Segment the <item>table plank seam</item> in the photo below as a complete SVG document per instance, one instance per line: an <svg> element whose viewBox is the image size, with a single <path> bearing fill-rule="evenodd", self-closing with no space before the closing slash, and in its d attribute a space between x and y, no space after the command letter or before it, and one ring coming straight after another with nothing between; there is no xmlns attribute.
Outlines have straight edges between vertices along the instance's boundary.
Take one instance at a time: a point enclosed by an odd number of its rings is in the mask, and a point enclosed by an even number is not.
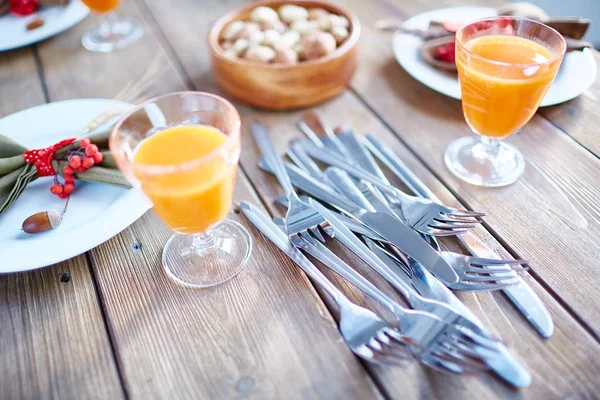
<svg viewBox="0 0 600 400"><path fill-rule="evenodd" d="M38 45L34 44L32 47L32 52L35 64L43 94L46 103L51 103L47 84L45 76L44 69L39 52Z"/></svg>
<svg viewBox="0 0 600 400"><path fill-rule="evenodd" d="M118 346L116 342L107 317L106 312L104 299L98 284L96 273L92 260L90 256L90 252L86 252L85 257L89 269L94 291L98 302L102 320L106 333L115 365L119 381L121 385L122 391L125 399L129 399L130 397L125 380L124 372L118 354Z"/></svg>
<svg viewBox="0 0 600 400"><path fill-rule="evenodd" d="M380 121L388 130L394 134L395 138L401 142L421 163L457 200L457 201L468 209L470 208L468 202L446 184L445 180L435 172L423 158L414 150L412 146L399 135L394 129L368 102L360 93L351 86L349 90L373 115L377 117ZM549 284L540 276L531 269L527 273L566 311L594 340L600 343L600 337L594 332L593 328L578 315L557 292L553 290ZM516 259L521 258L516 250L515 250L488 224L484 221L482 225L485 229L510 255Z"/></svg>

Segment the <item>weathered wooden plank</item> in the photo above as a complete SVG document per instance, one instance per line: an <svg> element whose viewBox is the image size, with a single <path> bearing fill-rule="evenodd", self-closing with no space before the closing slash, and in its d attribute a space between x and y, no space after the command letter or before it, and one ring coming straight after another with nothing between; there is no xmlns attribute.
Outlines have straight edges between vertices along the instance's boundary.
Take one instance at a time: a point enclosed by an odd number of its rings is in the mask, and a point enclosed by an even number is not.
<svg viewBox="0 0 600 400"><path fill-rule="evenodd" d="M473 209L483 210L488 213L487 224L520 256L532 261L532 270L542 279L598 333L600 329L599 321L600 313L590 304L597 304L600 300L593 296L582 296L582 293L592 293L599 279L595 256L600 250L600 244L596 239L600 233L599 206L595 172L600 164L598 159L542 117L535 116L522 132L508 139L523 152L527 165L524 177L514 185L497 189L484 189L461 182L450 173L444 165L443 153L450 140L469 134L459 102L440 95L411 78L396 62L391 51L391 38L371 28L375 21L390 16L390 3L375 3L365 8L360 1L346 0L345 4L361 14L364 25L363 40L370 44L362 48L363 63L353 82L354 90L444 182L456 195Z"/></svg>
<svg viewBox="0 0 600 400"><path fill-rule="evenodd" d="M534 372L534 383L532 387L521 392L518 396L534 399L545 397L562 398L572 394L591 397L595 389L593 373L582 377L581 373L586 370L599 371L599 365L588 352L598 352L600 349L593 339L531 278L527 279L548 305L557 323L557 331L550 341L542 342L524 320L500 294L466 294L461 296L467 303L491 328L496 334L505 340ZM374 378L391 398L503 398L517 395L489 375L479 379L446 377L414 365L408 365L403 369L371 368ZM195 16L202 12L205 19L212 20L236 4L230 3L220 9L181 0L176 7L154 0L147 0L150 9L196 88L214 88L210 78L210 65L208 59L189 49L200 46L194 38L186 38L185 32L195 28L201 37L203 32ZM444 187L373 115L355 96L347 93L317 109L332 123L348 122L363 132L370 131L378 134L397 151L414 170L447 204L457 204L455 199ZM256 163L259 153L247 130L244 135L242 164L260 195L273 213L281 214L282 210L274 205L274 196L282 192L274 179L258 170ZM283 152L289 140L299 134L294 125L300 113L280 113L260 112L240 106L246 128L249 120L258 119L267 124L279 150ZM356 302L378 309L373 303L338 278L337 282ZM501 248L495 240L480 230L477 234L482 234L493 247L502 252ZM583 363L585 367L575 370L571 367L577 363ZM383 286L375 276L367 273L371 279ZM582 339L586 344L576 345L571 344ZM385 290L392 293L386 285ZM359 68L364 68L364 61Z"/></svg>
<svg viewBox="0 0 600 400"><path fill-rule="evenodd" d="M0 275L0 399L27 399L50 398L74 399L81 398L121 398L123 394L105 325L87 261L84 255L37 271ZM44 95L31 48L0 53L0 116L45 103ZM70 274L70 281L60 282L65 273ZM0 254L0 262L5 262Z"/></svg>
<svg viewBox="0 0 600 400"><path fill-rule="evenodd" d="M254 230L255 248L249 267L229 283L208 290L195 290L179 287L165 275L160 265L160 253L170 233L153 213L149 213L121 234L90 252L92 262L127 392L132 398L234 398L239 397L268 398L378 398L380 394L360 363L345 346L329 313L302 273ZM92 25L87 22L74 29L72 36L56 38L40 48L42 62L53 67L46 75L51 99L93 96L115 97L125 86L140 81L142 97L183 89L185 84L172 65L153 32L154 26L145 24L146 36L128 50L106 55L90 54L79 48L78 36ZM124 2L119 14L147 21L143 3ZM240 171L235 200L247 199L259 202L250 190L244 174ZM154 78L142 79L154 58L165 66ZM195 27L193 38L203 38ZM67 51L71 57L61 57Z"/></svg>
<svg viewBox="0 0 600 400"><path fill-rule="evenodd" d="M96 293L85 256L80 256L68 261L35 271L0 276L0 358L1 372L0 399L30 399L53 398L69 399L88 398L121 398L123 394ZM67 273L71 275L68 282L61 281Z"/></svg>
<svg viewBox="0 0 600 400"><path fill-rule="evenodd" d="M7 115L45 102L44 95L40 79L37 71L32 48L25 48L23 49L0 53L0 118Z"/></svg>

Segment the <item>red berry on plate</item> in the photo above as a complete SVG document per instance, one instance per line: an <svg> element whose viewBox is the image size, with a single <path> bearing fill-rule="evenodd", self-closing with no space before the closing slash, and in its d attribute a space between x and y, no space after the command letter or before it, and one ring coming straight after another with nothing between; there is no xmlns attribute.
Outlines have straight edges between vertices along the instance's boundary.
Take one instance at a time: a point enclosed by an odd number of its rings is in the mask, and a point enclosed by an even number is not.
<svg viewBox="0 0 600 400"><path fill-rule="evenodd" d="M98 152L98 147L94 144L90 144L90 145L86 147L85 152L86 155L88 156L92 156Z"/></svg>
<svg viewBox="0 0 600 400"><path fill-rule="evenodd" d="M95 154L94 153L93 157L95 164L98 164L102 162L103 158L103 154L99 152Z"/></svg>
<svg viewBox="0 0 600 400"><path fill-rule="evenodd" d="M91 157L85 157L82 162L82 166L87 169L88 168L92 167L94 164L94 159Z"/></svg>
<svg viewBox="0 0 600 400"><path fill-rule="evenodd" d="M82 166L80 166L74 169L78 172L82 172L86 171L86 168Z"/></svg>
<svg viewBox="0 0 600 400"><path fill-rule="evenodd" d="M70 183L66 183L64 186L63 193L70 194L72 192L74 188L74 184Z"/></svg>
<svg viewBox="0 0 600 400"><path fill-rule="evenodd" d="M87 148L91 143L89 138L85 138L80 141L80 147L85 148Z"/></svg>
<svg viewBox="0 0 600 400"><path fill-rule="evenodd" d="M70 194L64 193L62 193L58 195L60 199L61 198L64 199L70 196L68 195Z"/></svg>
<svg viewBox="0 0 600 400"><path fill-rule="evenodd" d="M58 195L62 193L63 193L63 185L59 184L55 184L50 187L51 194L52 193Z"/></svg>
<svg viewBox="0 0 600 400"><path fill-rule="evenodd" d="M77 155L72 155L69 159L69 165L74 168L76 169L81 166L81 157Z"/></svg>
<svg viewBox="0 0 600 400"><path fill-rule="evenodd" d="M70 184L74 183L75 179L73 175L65 175L64 177L65 183Z"/></svg>
<svg viewBox="0 0 600 400"><path fill-rule="evenodd" d="M74 173L74 168L68 165L63 168L63 173L64 171L65 176L68 175L73 175Z"/></svg>

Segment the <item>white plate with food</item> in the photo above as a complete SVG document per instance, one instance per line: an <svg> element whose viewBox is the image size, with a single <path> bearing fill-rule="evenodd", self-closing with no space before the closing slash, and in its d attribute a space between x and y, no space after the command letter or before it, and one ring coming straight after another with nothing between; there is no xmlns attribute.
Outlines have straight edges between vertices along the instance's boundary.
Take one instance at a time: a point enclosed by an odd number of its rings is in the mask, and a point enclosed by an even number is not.
<svg viewBox="0 0 600 400"><path fill-rule="evenodd" d="M47 39L72 27L84 19L89 13L89 9L82 4L79 0L71 0L67 6L57 6L41 7L33 14L26 16L19 16L8 13L0 17L0 51L5 51L29 45ZM37 28L30 30L26 26L36 19L43 19L43 25Z"/></svg>
<svg viewBox="0 0 600 400"><path fill-rule="evenodd" d="M420 55L419 49L423 41L417 36L396 31L393 40L393 50L396 58L400 65L414 78L425 85L438 92L455 99L461 99L460 85L456 73L438 69L427 63ZM553 83L541 103L541 107L559 104L575 98L583 93L594 83L597 72L597 66L591 51L587 49L583 51L576 51L566 54L561 67ZM478 19L498 15L494 8L478 7L456 7L452 8L438 9L416 15L404 22L403 26L407 29L427 30L431 21L451 21L459 24L471 22Z"/></svg>
<svg viewBox="0 0 600 400"><path fill-rule="evenodd" d="M77 181L62 222L55 228L42 233L28 234L21 230L24 220L38 212L52 210L61 211L66 202L49 191L53 177L42 177L30 183L15 202L0 218L0 274L34 269L60 262L86 252L116 235L142 216L152 205L141 192L110 185ZM19 112L0 119L0 134L7 136L30 149L44 148L66 138L79 136L82 129L97 116L106 111L125 109L131 105L119 101L104 99L80 99L46 104Z"/></svg>

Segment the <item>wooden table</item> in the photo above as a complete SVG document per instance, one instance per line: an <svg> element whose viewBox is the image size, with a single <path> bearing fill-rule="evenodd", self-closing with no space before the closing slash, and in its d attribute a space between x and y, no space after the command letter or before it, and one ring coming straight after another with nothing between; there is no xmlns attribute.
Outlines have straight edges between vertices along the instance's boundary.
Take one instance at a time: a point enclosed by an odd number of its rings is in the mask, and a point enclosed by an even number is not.
<svg viewBox="0 0 600 400"><path fill-rule="evenodd" d="M442 155L447 143L468 132L459 102L440 95L410 78L393 59L390 36L373 30L375 20L391 17L401 19L430 8L463 4L499 5L501 0L371 0L343 0L344 4L360 16L363 26L360 67L349 89L337 98L315 108L329 124L350 123L360 132L374 132L391 146L446 204L487 211L486 225L475 232L501 255L529 259L532 267L525 278L549 308L557 327L551 339L543 341L503 294L460 293L460 297L533 372L532 386L518 393L488 373L478 378L445 376L411 362L403 368L382 368L362 363L345 347L336 326L330 300L314 289L307 277L239 215L232 216L250 228L255 240L251 263L240 275L226 284L207 290L191 290L175 285L160 267L160 252L170 233L152 212L103 245L71 260L37 271L0 276L0 399L37 398L85 399L150 398L364 399L379 398L416 399L447 398L591 399L600 397L600 309L598 256L600 252L600 116L598 109L600 78L587 93L565 104L541 110L521 133L508 139L522 151L528 164L520 182L502 189L482 189L458 181L444 166ZM0 116L47 102L86 97L118 98L131 101L183 89L219 92L213 82L206 43L207 30L218 16L244 2L240 0L125 0L119 13L142 21L147 34L134 47L112 54L93 54L80 47L80 36L98 23L91 17L71 30L42 44L0 54ZM301 135L294 125L301 112L281 113L258 111L239 104L244 124L242 160L236 188L236 202L247 199L274 214L282 214L273 199L281 191L274 179L256 168L258 151L247 130L250 119L259 119L268 125L282 153L290 139ZM357 303L379 310L378 306L344 281L328 273ZM368 275L396 297L373 273ZM65 272L72 278L63 283Z"/></svg>

